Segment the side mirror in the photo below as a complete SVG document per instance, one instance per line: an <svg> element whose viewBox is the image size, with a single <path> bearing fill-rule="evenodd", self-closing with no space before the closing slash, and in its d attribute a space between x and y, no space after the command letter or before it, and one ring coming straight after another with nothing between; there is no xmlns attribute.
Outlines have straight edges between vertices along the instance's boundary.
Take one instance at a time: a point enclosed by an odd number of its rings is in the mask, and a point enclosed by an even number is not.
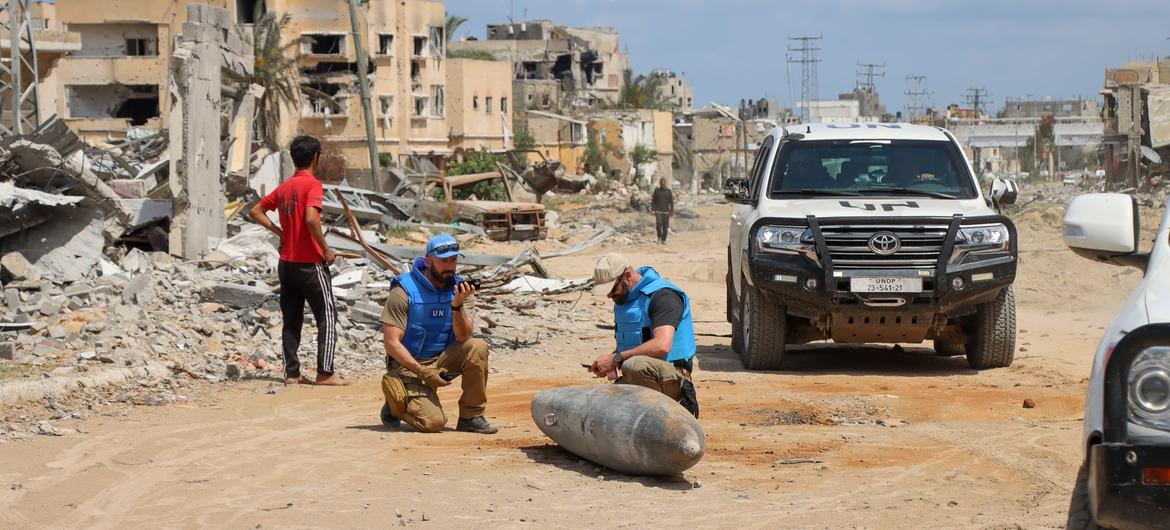
<svg viewBox="0 0 1170 530"><path fill-rule="evenodd" d="M1015 203L1018 195L1018 189L1015 181L1011 180L996 178L992 183L990 195L993 203L998 207L1004 205L1010 205Z"/></svg>
<svg viewBox="0 0 1170 530"><path fill-rule="evenodd" d="M747 178L737 177L727 179L723 185L723 191L725 198L731 202L742 204L749 204L751 199L750 194L750 182Z"/></svg>
<svg viewBox="0 0 1170 530"><path fill-rule="evenodd" d="M1126 194L1101 193L1077 196L1070 204L1063 221L1062 236L1067 246L1080 256L1097 261L1145 269L1150 255L1138 253L1140 223L1136 199Z"/></svg>

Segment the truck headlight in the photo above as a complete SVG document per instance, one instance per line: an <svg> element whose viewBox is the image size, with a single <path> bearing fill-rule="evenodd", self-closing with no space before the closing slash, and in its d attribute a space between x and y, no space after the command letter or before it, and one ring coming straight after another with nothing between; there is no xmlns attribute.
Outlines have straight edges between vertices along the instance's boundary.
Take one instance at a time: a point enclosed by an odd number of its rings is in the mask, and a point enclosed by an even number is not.
<svg viewBox="0 0 1170 530"><path fill-rule="evenodd" d="M762 252L785 253L803 254L816 261L816 249L812 231L806 227L765 225L758 229L755 236L755 249Z"/></svg>
<svg viewBox="0 0 1170 530"><path fill-rule="evenodd" d="M1010 250L1010 232L1004 224L990 224L986 225L966 226L960 228L956 240L956 245L969 248L985 248L989 249Z"/></svg>
<svg viewBox="0 0 1170 530"><path fill-rule="evenodd" d="M956 236L954 251L949 261L949 265L953 266L974 264L986 261L1001 259L1011 256L1011 233L1006 225L999 223L993 224L965 226L960 228Z"/></svg>
<svg viewBox="0 0 1170 530"><path fill-rule="evenodd" d="M1170 430L1170 347L1153 347L1144 351L1136 357L1129 370L1128 383L1128 405L1131 421L1143 425L1163 430Z"/></svg>

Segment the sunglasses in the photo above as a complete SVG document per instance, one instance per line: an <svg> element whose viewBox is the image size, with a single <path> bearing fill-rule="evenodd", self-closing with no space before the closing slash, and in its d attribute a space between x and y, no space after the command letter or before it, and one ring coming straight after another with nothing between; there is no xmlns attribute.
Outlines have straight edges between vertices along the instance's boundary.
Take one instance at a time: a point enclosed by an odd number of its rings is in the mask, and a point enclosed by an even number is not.
<svg viewBox="0 0 1170 530"><path fill-rule="evenodd" d="M451 243L436 247L429 252L428 255L440 254L444 253L453 252L459 252L460 248L458 243Z"/></svg>

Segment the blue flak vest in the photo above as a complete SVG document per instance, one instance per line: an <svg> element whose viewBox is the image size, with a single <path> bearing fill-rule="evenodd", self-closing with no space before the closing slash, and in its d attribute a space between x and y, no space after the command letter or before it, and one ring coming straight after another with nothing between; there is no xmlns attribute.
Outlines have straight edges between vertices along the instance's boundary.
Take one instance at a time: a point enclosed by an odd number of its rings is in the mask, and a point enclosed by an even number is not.
<svg viewBox="0 0 1170 530"><path fill-rule="evenodd" d="M460 277L456 276L450 287L440 290L435 288L428 278L424 275L417 265L409 272L395 277L391 285L401 285L409 298L410 303L407 318L407 326L402 343L415 359L423 360L435 358L446 349L455 339L453 329L451 304L455 295L454 285L460 281Z"/></svg>
<svg viewBox="0 0 1170 530"><path fill-rule="evenodd" d="M690 360L696 352L696 344L689 297L679 287L664 279L651 267L643 267L637 270L643 277L627 296L626 303L615 306L615 335L618 351L625 351L641 345L643 341L643 329L651 328L652 322L649 310L652 295L659 290L666 288L674 290L682 296L684 303L684 312L675 333L672 348L664 360L669 362Z"/></svg>

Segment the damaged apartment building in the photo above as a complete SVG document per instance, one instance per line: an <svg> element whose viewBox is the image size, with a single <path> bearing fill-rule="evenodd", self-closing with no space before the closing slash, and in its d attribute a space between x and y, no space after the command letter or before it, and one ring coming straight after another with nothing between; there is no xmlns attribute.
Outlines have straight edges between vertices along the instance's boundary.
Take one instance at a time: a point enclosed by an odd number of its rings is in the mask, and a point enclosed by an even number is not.
<svg viewBox="0 0 1170 530"><path fill-rule="evenodd" d="M1136 187L1145 177L1159 176L1164 179L1170 176L1170 73L1170 58L1154 61L1130 62L1119 68L1106 68L1104 88L1100 91L1103 97L1102 114L1104 133L1103 149L1104 165L1108 180Z"/></svg>
<svg viewBox="0 0 1170 530"><path fill-rule="evenodd" d="M358 81L358 68L365 68L370 83L371 101L375 124L374 131L377 152L389 154L394 161L409 153L444 156L450 152L447 113L447 73L445 23L445 7L442 2L418 0L365 3L359 6L360 29L368 64L359 65L347 2L316 0L267 0L266 8L291 17L284 39L301 38L300 85L302 102L289 119L282 120L281 138L289 139L296 134L308 134L320 137L330 151L340 154L348 166L347 177L358 180L352 184L368 187L369 164L368 145Z"/></svg>
<svg viewBox="0 0 1170 530"><path fill-rule="evenodd" d="M59 0L56 4L56 22L80 37L80 47L61 59L51 76L43 79L42 84L56 93L54 113L64 118L68 125L88 141L102 142L124 138L131 127L158 130L164 127L163 119L170 111L166 90L168 83L168 66L174 41L185 23L188 5L205 4L226 9L235 8L235 0L179 0L163 2L146 2L130 0Z"/></svg>
<svg viewBox="0 0 1170 530"><path fill-rule="evenodd" d="M513 89L518 109L537 110L560 113L596 107L601 102L616 103L624 82L623 72L630 67L629 55L621 50L620 35L613 28L574 28L557 25L545 19L517 23L488 25L486 30L487 40L467 40L450 43L452 50L462 53L485 53L512 65Z"/></svg>
<svg viewBox="0 0 1170 530"><path fill-rule="evenodd" d="M369 160L363 110L358 88L358 62L347 2L327 0L175 0L144 2L129 0L62 0L57 3L57 19L64 28L80 35L80 47L59 61L50 82L60 94L53 110L87 141L106 142L125 138L129 130L163 130L170 103L166 94L173 41L180 32L189 4L205 4L226 9L245 34L251 34L257 8L290 16L281 38L287 43L299 38L299 104L283 109L277 139L283 144L299 133L316 135L343 161L355 185L369 185ZM371 94L377 152L399 162L407 154L442 157L458 147L503 149L511 136L512 77L505 64L483 64L488 61L446 60L445 7L441 1L408 0L393 2L362 2L358 9ZM460 91L455 102L448 101L448 76L452 76Z"/></svg>

